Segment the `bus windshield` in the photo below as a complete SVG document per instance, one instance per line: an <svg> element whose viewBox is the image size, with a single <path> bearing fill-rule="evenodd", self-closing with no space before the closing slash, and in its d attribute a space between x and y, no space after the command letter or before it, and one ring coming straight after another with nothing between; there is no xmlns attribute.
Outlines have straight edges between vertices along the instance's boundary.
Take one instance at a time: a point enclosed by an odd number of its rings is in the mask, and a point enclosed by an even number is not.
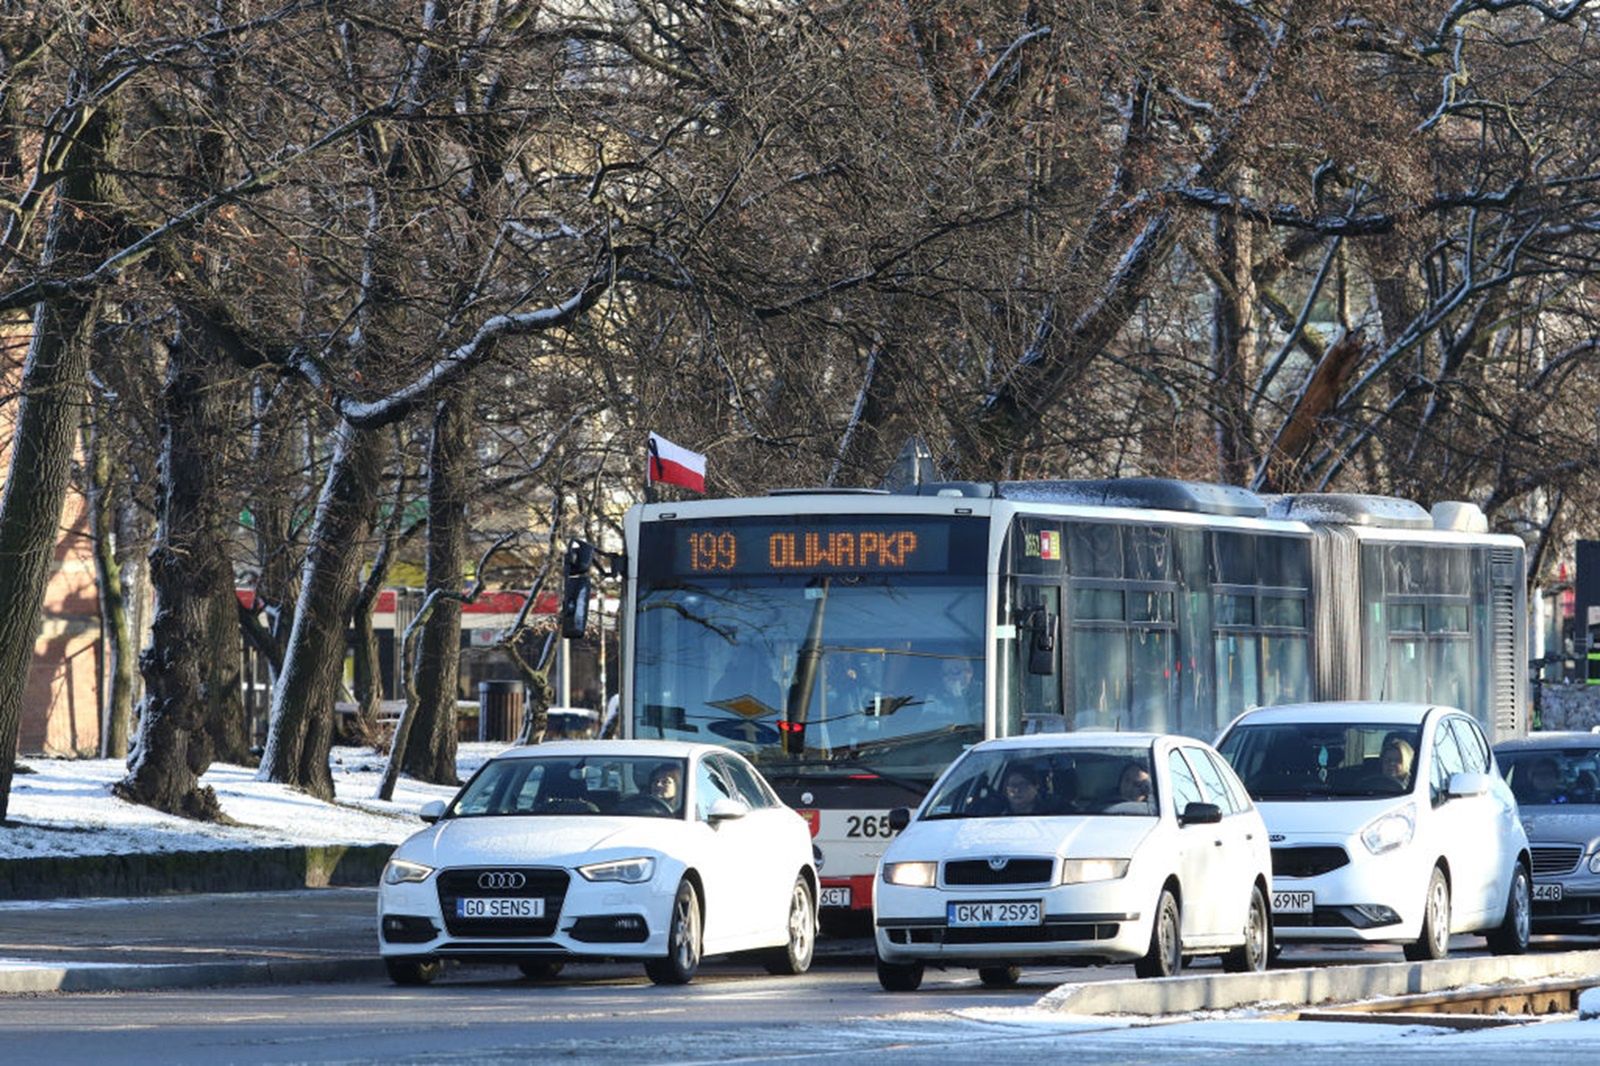
<svg viewBox="0 0 1600 1066"><path fill-rule="evenodd" d="M653 581L642 574L638 593L632 735L722 743L743 753L772 777L880 777L925 790L962 750L983 737L985 585L981 574L811 574L749 574Z"/></svg>

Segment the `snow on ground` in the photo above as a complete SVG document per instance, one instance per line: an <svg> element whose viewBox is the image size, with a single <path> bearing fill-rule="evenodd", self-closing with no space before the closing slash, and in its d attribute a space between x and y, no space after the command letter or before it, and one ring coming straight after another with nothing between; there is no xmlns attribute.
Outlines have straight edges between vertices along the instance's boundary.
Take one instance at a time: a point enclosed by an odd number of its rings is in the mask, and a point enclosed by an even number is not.
<svg viewBox="0 0 1600 1066"><path fill-rule="evenodd" d="M167 815L114 797L110 787L128 773L122 760L25 758L21 763L33 771L13 777L6 828L0 831L0 859L309 845L397 843L422 826L415 813L427 800L451 798L456 789L399 778L391 803L375 799L387 759L369 748L335 747L331 762L337 802L327 803L284 785L256 781L256 769L224 764L213 765L200 780L216 791L224 813L239 825L215 825ZM461 744L457 770L463 780L505 744Z"/></svg>

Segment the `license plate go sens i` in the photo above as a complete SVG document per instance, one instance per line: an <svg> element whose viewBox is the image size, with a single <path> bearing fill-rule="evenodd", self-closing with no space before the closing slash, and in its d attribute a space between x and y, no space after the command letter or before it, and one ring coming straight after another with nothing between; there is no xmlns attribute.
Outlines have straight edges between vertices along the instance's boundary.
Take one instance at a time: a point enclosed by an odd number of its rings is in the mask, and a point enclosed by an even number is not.
<svg viewBox="0 0 1600 1066"><path fill-rule="evenodd" d="M950 927L983 927L1030 926L1042 924L1042 904L1037 900L1008 902L993 901L983 902L951 903L947 904L947 922Z"/></svg>
<svg viewBox="0 0 1600 1066"><path fill-rule="evenodd" d="M461 918L504 918L517 919L542 918L544 914L544 901L543 897L529 898L514 897L510 898L457 898L456 917Z"/></svg>

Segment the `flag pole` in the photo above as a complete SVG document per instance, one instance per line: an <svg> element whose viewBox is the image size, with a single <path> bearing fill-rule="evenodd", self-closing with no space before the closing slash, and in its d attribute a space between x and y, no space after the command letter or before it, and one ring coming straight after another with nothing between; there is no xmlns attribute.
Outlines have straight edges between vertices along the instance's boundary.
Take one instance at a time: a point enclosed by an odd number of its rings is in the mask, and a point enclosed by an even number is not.
<svg viewBox="0 0 1600 1066"><path fill-rule="evenodd" d="M654 477L659 465L659 452L653 436L647 440L647 462L646 483L644 487L644 503L657 503L657 495L654 485Z"/></svg>

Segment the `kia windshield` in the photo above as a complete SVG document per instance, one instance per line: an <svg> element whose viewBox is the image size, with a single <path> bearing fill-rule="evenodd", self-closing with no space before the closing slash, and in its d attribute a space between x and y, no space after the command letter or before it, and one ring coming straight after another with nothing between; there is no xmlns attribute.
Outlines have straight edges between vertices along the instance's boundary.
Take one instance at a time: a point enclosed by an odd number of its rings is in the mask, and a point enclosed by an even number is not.
<svg viewBox="0 0 1600 1066"><path fill-rule="evenodd" d="M1408 793L1414 783L1421 728L1417 725L1365 723L1244 723L1231 730L1217 748L1230 763L1255 801L1371 799Z"/></svg>

